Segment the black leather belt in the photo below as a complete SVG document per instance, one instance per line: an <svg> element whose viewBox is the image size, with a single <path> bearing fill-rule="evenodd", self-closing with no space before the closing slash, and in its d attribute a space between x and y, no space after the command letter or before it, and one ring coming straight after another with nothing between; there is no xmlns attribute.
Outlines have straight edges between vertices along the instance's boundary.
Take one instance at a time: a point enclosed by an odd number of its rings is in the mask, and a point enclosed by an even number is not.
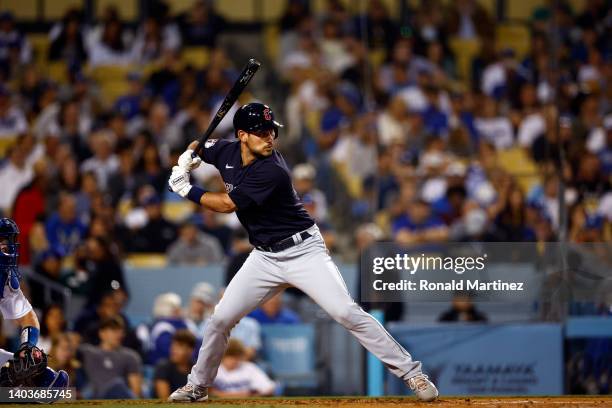
<svg viewBox="0 0 612 408"><path fill-rule="evenodd" d="M256 249L267 252L279 252L287 249L297 245L292 236L282 240L268 246L257 246ZM301 242L311 237L312 235L306 231L304 231L299 234L301 238Z"/></svg>

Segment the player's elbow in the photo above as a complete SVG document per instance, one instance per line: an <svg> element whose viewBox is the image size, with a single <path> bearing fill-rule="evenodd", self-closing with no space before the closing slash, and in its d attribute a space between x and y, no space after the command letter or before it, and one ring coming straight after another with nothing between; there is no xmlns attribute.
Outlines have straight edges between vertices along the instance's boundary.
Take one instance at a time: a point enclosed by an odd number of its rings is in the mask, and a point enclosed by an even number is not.
<svg viewBox="0 0 612 408"><path fill-rule="evenodd" d="M223 213L230 213L235 212L237 208L235 204L231 198L227 194L223 196L223 197L219 211Z"/></svg>

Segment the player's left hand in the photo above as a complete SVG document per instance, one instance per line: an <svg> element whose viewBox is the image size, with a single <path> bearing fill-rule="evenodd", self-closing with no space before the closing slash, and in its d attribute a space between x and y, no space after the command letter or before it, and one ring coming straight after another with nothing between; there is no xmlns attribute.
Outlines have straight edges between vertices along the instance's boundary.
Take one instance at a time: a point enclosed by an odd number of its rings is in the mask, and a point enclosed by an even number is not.
<svg viewBox="0 0 612 408"><path fill-rule="evenodd" d="M202 161L200 157L196 155L194 156L194 152L192 149L188 149L179 156L178 163L178 167L182 168L185 172L189 173L191 170L196 169L200 165Z"/></svg>
<svg viewBox="0 0 612 408"><path fill-rule="evenodd" d="M186 197L188 193L192 187L190 183L189 176L188 172L182 168L178 166L174 166L170 177L168 183L172 191L178 194L182 197Z"/></svg>

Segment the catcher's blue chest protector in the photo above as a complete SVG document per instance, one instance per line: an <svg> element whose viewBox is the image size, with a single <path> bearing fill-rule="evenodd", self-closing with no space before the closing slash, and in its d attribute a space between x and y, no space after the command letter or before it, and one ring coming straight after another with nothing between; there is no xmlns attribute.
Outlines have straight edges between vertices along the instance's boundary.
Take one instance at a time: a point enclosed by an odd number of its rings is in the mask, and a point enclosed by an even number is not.
<svg viewBox="0 0 612 408"><path fill-rule="evenodd" d="M12 220L8 218L0 218L0 283L3 287L0 290L0 298L3 297L5 284L13 290L19 289L19 281L21 276L18 270L19 252L19 245L18 241L19 229L16 223Z"/></svg>

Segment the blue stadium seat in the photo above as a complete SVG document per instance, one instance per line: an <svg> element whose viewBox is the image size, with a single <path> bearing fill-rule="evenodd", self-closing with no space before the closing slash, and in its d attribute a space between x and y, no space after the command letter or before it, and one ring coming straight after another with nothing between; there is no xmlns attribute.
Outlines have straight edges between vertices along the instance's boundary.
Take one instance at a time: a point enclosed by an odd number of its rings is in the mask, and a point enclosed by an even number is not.
<svg viewBox="0 0 612 408"><path fill-rule="evenodd" d="M315 330L313 324L302 324L294 325L275 324L271 325L262 325L263 351L263 356L269 366L274 377L286 387L305 388L314 388L318 386L317 374L315 370Z"/></svg>

